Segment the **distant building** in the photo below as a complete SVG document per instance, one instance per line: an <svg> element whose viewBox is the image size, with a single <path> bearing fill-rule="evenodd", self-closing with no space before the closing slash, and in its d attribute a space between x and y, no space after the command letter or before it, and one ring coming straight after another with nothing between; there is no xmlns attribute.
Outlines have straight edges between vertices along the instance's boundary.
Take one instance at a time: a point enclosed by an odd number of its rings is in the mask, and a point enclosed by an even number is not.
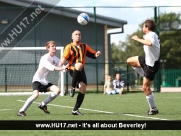
<svg viewBox="0 0 181 136"><path fill-rule="evenodd" d="M15 47L44 47L46 42L50 40L54 40L58 46L64 46L69 43L72 42L71 35L74 30L80 30L82 34L82 42L84 42L91 46L94 49L100 50L102 54L98 61L102 63L106 62L110 62L110 35L106 34L108 29L118 28L122 28L122 34L124 31L124 27L127 23L127 21L117 19L99 15L96 15L96 28L95 25L95 17L93 13L88 13L90 18L90 22L86 26L82 26L77 23L77 17L80 11L68 8L59 7L55 7L46 17L47 11L52 6L45 3L34 3L27 9L24 14L28 16L32 13L37 5L38 4L45 8L46 10L42 11L41 16L37 17L36 21L42 20L37 25L31 32L27 34L27 31L20 33L25 36L23 40L21 37L16 37L15 42L19 43ZM11 24L16 17L21 14L24 9L30 4L26 1L20 0L0 0L0 21L1 19L0 28L1 33L7 26ZM16 55L22 55L24 58L24 62L19 61L20 64L31 63L30 57L31 59L36 55L24 51L17 54L8 54L4 57L2 53L0 53L0 65L5 64L12 64L18 61L13 60L13 57L16 58ZM91 83L96 83L95 68L96 64L87 64L86 69L87 75L89 79L88 82ZM103 64L98 66L98 79L101 83L103 76L108 74L108 64ZM12 78L14 74L21 77L21 81L25 75L21 73L12 73L10 69L5 72L11 73ZM95 63L95 60L87 58L87 63ZM4 83L4 77L1 76L0 80L0 84L3 85ZM31 77L34 75L34 69L32 72L26 73ZM31 83L29 78L26 82L25 79L23 84L27 84ZM0 42L2 43L6 37L1 37ZM3 67L0 71L0 75L4 74ZM41 56L36 56L37 57L36 61L39 62L39 57ZM11 81L7 79L9 84L15 81ZM26 66L23 67L26 69ZM43 15L43 19L41 18ZM13 68L13 64L11 67Z"/></svg>

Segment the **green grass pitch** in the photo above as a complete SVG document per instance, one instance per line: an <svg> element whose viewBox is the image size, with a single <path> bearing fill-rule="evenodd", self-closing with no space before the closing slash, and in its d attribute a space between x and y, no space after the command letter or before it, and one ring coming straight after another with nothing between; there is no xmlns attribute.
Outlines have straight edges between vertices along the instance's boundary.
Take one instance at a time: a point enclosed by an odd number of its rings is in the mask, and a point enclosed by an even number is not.
<svg viewBox="0 0 181 136"><path fill-rule="evenodd" d="M40 95L29 108L26 112L27 116L23 117L17 116L17 113L24 103L29 96L0 96L1 101L0 108L0 120L62 120L181 120L181 105L180 107L181 99L181 93L154 93L155 97L155 101L160 113L157 115L150 116L146 116L145 114L149 108L144 94L141 92L136 93L129 93L121 95L107 95L92 93L86 93L85 98L80 110L84 115L82 116L73 116L71 113L75 103L77 94L72 98L68 96L59 96L47 106L51 114L48 115L38 108L38 104L48 96L46 95ZM12 130L1 130L0 133L1 136L9 135L18 136L42 135L67 136L78 136L76 135L83 136L116 136L120 135L127 136L137 136L152 135L163 136L176 135L180 135L180 131L174 130L161 130L100 130L20 130L16 131Z"/></svg>

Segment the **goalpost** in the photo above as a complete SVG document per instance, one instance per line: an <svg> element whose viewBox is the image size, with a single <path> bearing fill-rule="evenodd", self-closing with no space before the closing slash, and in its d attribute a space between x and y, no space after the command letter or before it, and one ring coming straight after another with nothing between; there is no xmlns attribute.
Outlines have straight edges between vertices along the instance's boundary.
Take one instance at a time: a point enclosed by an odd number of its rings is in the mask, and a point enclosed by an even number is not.
<svg viewBox="0 0 181 136"><path fill-rule="evenodd" d="M0 54L0 66L1 64L0 73L0 90L2 93L4 89L4 92L23 92L32 91L32 82L33 76L35 73L38 67L41 56L42 56L47 53L47 51L45 47L16 47L12 48L8 47L4 47L6 48L3 48ZM61 92L60 96L64 96L64 85L65 85L64 81L65 73L58 71L54 71L53 73L52 71L48 77L49 82L50 82L60 87ZM62 56L64 47L56 47L57 50L55 55L59 58Z"/></svg>

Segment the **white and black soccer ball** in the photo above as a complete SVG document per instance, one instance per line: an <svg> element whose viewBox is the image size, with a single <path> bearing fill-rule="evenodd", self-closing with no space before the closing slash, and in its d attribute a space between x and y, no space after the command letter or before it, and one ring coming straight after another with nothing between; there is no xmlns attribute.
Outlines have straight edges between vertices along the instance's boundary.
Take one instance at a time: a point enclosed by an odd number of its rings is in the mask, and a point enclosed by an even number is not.
<svg viewBox="0 0 181 136"><path fill-rule="evenodd" d="M86 25L89 21L89 17L88 14L84 13L82 13L78 15L77 19L78 23L82 25Z"/></svg>

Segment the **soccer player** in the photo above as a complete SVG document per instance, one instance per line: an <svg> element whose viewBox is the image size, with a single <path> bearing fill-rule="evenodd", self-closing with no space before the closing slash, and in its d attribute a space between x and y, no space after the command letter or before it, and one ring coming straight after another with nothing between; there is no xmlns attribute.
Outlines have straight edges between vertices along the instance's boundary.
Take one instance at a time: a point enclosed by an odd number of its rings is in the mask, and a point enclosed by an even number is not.
<svg viewBox="0 0 181 136"><path fill-rule="evenodd" d="M155 104L154 95L150 88L151 85L159 68L160 64L159 62L160 50L160 41L158 35L154 32L156 25L154 21L152 20L146 20L143 25L143 33L145 34L143 37L143 39L140 38L136 35L132 37L132 39L143 44L144 52L145 52L145 56L137 56L131 57L127 59L127 64L131 66L132 66L133 69L142 76L143 76L143 85L142 87L149 105L149 109L150 108L147 114L150 115L154 115L159 113L159 112Z"/></svg>
<svg viewBox="0 0 181 136"><path fill-rule="evenodd" d="M79 110L78 110L82 103L84 99L84 97L86 90L87 80L86 75L84 70L84 66L86 61L86 56L95 59L100 56L101 52L99 51L95 52L97 51L92 50L88 44L81 43L81 32L77 30L75 30L72 34L72 38L73 42L69 43L71 44L66 45L63 56L61 60L61 67L67 60L68 62L68 67L70 75L73 77L72 80L72 87L70 91L70 96L73 97L75 93L75 87L78 87L80 91L77 97L77 100L74 109L72 110L72 114L75 115L82 115Z"/></svg>
<svg viewBox="0 0 181 136"><path fill-rule="evenodd" d="M56 43L53 41L48 41L46 44L46 50L48 50L48 53L41 57L39 64L39 66L35 74L34 75L32 82L33 92L32 96L29 97L26 101L22 108L21 108L17 114L19 116L26 116L26 114L25 112L27 109L39 95L39 92L43 92L52 91L52 92L41 104L40 102L39 108L45 112L45 113L50 114L50 113L47 109L47 104L49 103L59 95L61 91L60 90L57 86L49 82L47 79L48 74L52 71L54 71L56 70L65 72L67 67L68 66L64 66L60 67L60 60L59 58L55 56L56 50Z"/></svg>
<svg viewBox="0 0 181 136"><path fill-rule="evenodd" d="M124 90L125 83L122 79L121 81L121 75L117 73L116 76L116 77L113 81L114 91L115 89L116 94L122 94Z"/></svg>

